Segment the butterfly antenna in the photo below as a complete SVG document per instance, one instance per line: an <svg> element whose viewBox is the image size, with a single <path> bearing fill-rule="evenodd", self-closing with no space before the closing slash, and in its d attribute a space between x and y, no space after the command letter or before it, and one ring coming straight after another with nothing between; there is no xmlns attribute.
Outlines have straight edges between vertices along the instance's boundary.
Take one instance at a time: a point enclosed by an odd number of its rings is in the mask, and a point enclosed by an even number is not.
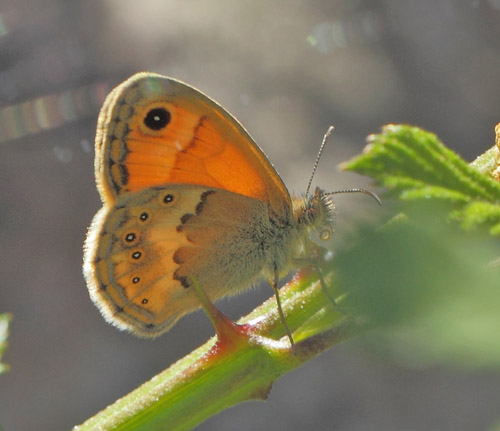
<svg viewBox="0 0 500 431"><path fill-rule="evenodd" d="M367 195L371 197L380 205L382 205L382 203L379 197L375 193L365 189L357 188L353 188L351 189L347 189L336 191L325 193L325 195L329 195L347 193L362 193Z"/></svg>
<svg viewBox="0 0 500 431"><path fill-rule="evenodd" d="M308 196L312 183L313 178L317 169L318 164L327 140L334 130L334 126L330 126L324 136L319 150L314 164L313 169L306 191L306 196Z"/></svg>

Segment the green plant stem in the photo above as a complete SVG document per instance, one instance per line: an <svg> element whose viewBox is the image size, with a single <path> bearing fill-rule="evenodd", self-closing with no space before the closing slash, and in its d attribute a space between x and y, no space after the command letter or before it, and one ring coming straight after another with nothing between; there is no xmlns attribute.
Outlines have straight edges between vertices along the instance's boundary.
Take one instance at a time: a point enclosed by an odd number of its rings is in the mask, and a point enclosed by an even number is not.
<svg viewBox="0 0 500 431"><path fill-rule="evenodd" d="M275 298L271 298L238 323L252 326L252 335L244 342L228 346L220 346L214 338L147 382L74 429L80 431L111 430L188 430L220 411L243 401L267 398L272 384L277 378L296 368L311 358L333 346L358 334L362 327L342 314L331 305L316 277L306 276L302 275L281 289L284 312L297 344L295 354L291 352L289 343L277 314Z"/></svg>

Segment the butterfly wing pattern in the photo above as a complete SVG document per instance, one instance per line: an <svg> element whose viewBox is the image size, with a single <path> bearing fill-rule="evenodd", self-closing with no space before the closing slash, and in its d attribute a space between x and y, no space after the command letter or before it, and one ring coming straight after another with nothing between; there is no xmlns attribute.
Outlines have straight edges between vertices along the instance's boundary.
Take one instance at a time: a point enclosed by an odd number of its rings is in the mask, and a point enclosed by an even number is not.
<svg viewBox="0 0 500 431"><path fill-rule="evenodd" d="M280 177L267 158L240 123L219 105L197 90L179 81L150 73L138 73L114 89L107 98L101 110L97 127L95 168L98 187L104 202L108 202L121 193L170 183L203 185L227 190L267 202L278 213L291 209L290 196Z"/></svg>
<svg viewBox="0 0 500 431"><path fill-rule="evenodd" d="M331 202L318 193L309 200L294 200L295 210L287 189L268 159L237 120L215 102L187 84L159 75L140 72L115 88L108 96L101 110L97 126L95 168L97 184L103 203L89 230L84 250L84 273L91 297L107 321L120 328L145 337L154 337L166 331L183 315L201 307L191 284L196 280L212 300L249 288L262 275L268 278L287 270L307 228L330 220Z"/></svg>

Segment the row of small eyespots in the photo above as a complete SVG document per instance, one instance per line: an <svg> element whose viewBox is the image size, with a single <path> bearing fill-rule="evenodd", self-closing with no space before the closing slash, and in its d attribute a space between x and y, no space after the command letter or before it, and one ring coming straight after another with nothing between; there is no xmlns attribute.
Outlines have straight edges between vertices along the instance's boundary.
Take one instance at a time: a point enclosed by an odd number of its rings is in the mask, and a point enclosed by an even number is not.
<svg viewBox="0 0 500 431"><path fill-rule="evenodd" d="M129 243L133 243L138 237L136 233L134 232L128 232L125 236L125 241ZM164 200L163 198L164 203L169 204L174 201L174 197L173 195L169 193L169 194L165 195ZM140 222L146 222L149 218L149 213L147 212L142 212L139 217ZM140 253L133 253L132 256L135 260L136 259L140 258Z"/></svg>
<svg viewBox="0 0 500 431"><path fill-rule="evenodd" d="M137 238L136 232L130 232L125 235L125 241L130 242L128 243L134 242ZM163 200L165 204L169 204L174 201L174 196L169 193L165 195ZM140 221L144 222L148 220L149 216L148 212L142 212L139 217ZM136 260L140 259L143 253L142 251L137 251L137 250L132 253L132 258ZM132 280L132 283L136 284L140 282L140 277L135 276ZM145 298L140 302L145 305L149 302L147 298Z"/></svg>

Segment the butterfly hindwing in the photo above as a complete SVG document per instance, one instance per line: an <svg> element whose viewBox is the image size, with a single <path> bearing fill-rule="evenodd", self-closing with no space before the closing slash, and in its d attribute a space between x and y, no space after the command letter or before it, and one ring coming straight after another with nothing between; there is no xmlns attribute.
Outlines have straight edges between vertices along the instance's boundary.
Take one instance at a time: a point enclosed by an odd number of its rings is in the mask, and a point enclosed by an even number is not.
<svg viewBox="0 0 500 431"><path fill-rule="evenodd" d="M87 238L84 271L92 298L108 321L122 329L127 329L141 336L156 336L167 330L184 314L199 308L200 304L192 288L192 279L196 279L213 299L236 292L257 277L265 261L260 239L248 241L247 232L263 222L266 207L259 201L219 189L185 185L174 185L148 189L123 195L111 206L106 206L96 215ZM248 265L243 274L240 270L242 253L249 257ZM226 210L229 204L235 208L231 213Z"/></svg>

